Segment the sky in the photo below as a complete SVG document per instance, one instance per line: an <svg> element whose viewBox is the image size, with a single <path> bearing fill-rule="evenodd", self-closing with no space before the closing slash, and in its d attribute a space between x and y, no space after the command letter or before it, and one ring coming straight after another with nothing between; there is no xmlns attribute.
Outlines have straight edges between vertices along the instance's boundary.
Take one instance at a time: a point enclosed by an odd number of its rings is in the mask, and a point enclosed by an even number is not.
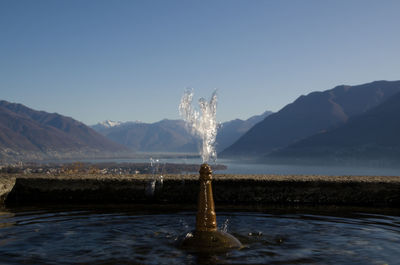
<svg viewBox="0 0 400 265"><path fill-rule="evenodd" d="M224 121L238 118L245 119L268 110L277 111L301 95L332 88L340 84L355 85L378 80L400 80L400 1L338 0L333 1L291 0L206 0L202 1L180 0L47 0L0 0L0 99L23 104L34 109L60 113L91 125L103 120L155 122L164 119L179 119L178 105L186 87L194 88L195 98L210 97L215 88L218 92L217 120Z"/></svg>

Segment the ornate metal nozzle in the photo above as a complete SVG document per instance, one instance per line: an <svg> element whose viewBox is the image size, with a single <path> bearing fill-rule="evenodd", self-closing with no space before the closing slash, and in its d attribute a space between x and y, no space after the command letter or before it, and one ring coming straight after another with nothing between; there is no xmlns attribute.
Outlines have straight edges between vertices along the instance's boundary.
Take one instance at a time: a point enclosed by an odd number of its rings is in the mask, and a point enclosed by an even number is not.
<svg viewBox="0 0 400 265"><path fill-rule="evenodd" d="M216 217L215 208L213 197L211 181L212 181L212 172L211 167L207 164L202 164L199 171L200 175L199 179L200 183L200 186L198 200L198 210L196 218L196 231L216 231L217 229Z"/></svg>
<svg viewBox="0 0 400 265"><path fill-rule="evenodd" d="M198 200L198 210L196 218L196 230L188 236L188 233L181 243L182 247L193 251L206 252L206 253L224 251L234 248L241 248L242 246L239 240L226 232L217 230L216 217L211 183L212 179L212 172L210 166L207 164L202 164L199 171L200 175L199 179L200 185Z"/></svg>

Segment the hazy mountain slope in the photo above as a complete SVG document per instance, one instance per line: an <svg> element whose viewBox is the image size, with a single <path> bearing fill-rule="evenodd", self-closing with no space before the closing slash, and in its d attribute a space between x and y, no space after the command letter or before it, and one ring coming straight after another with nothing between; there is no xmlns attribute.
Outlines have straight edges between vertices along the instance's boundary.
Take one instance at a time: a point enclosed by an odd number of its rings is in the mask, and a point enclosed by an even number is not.
<svg viewBox="0 0 400 265"><path fill-rule="evenodd" d="M154 123L129 122L116 125L119 123L108 121L91 126L96 130L108 138L125 146L133 150L143 152L198 152L200 144L199 140L191 135L186 129L185 124L182 120L164 120ZM260 115L254 116L244 121L239 119L227 122L222 124L218 131L216 148L223 148L231 144L247 131L252 126L263 119L271 113L267 111ZM112 123L115 126L108 126Z"/></svg>
<svg viewBox="0 0 400 265"><path fill-rule="evenodd" d="M109 152L126 151L126 149L118 144L112 142L85 125L71 118L54 113L49 113L42 111L37 111L29 108L21 104L10 103L6 101L0 101L0 155L5 156L19 156L23 157L25 153L29 152L38 157L42 155L47 156L58 153L57 156L63 156L62 152L74 152L78 153L97 152Z"/></svg>
<svg viewBox="0 0 400 265"><path fill-rule="evenodd" d="M313 92L305 96L301 96L292 103L287 105L278 112L269 116L252 128L236 142L222 152L222 156L255 156L268 154L272 151L285 147L295 142L327 129L344 124L349 118L363 113L373 107L378 105L396 93L400 91L400 81L378 81L370 83L356 86L339 86L332 89L321 92Z"/></svg>
<svg viewBox="0 0 400 265"><path fill-rule="evenodd" d="M96 129L101 133L108 138L125 146L135 151L146 152L197 152L197 147L198 141L188 133L182 120L164 120L154 123L148 123L128 122L120 125L107 128L102 128L97 125L91 127Z"/></svg>
<svg viewBox="0 0 400 265"><path fill-rule="evenodd" d="M344 158L354 158L359 159L368 158L372 158L376 159L390 157L399 157L400 153L400 93L397 93L386 101L363 114L351 119L344 125L330 131L317 134L296 143L282 150L272 154L276 157L317 158L325 158L329 157Z"/></svg>
<svg viewBox="0 0 400 265"><path fill-rule="evenodd" d="M223 123L219 129L216 140L216 144L217 152L221 151L228 147L236 141L243 135L252 127L259 122L263 120L268 116L272 114L272 111L267 111L262 114L253 116L246 120L237 119Z"/></svg>

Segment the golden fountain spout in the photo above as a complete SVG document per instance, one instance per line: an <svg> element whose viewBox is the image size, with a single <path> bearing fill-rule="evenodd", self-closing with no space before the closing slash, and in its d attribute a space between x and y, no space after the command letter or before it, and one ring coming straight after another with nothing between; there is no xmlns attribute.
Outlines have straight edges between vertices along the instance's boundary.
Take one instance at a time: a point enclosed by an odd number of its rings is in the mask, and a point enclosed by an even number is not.
<svg viewBox="0 0 400 265"><path fill-rule="evenodd" d="M213 196L211 183L212 181L212 172L210 166L207 164L202 164L199 171L200 175L199 182L200 180L200 186L198 198L198 210L196 218L196 231L216 231L217 229L216 216Z"/></svg>
<svg viewBox="0 0 400 265"><path fill-rule="evenodd" d="M212 188L212 172L211 167L207 164L202 164L199 171L200 175L199 179L200 185L198 200L198 209L196 217L196 229L185 237L182 243L182 247L193 251L208 252L225 251L234 248L241 248L242 246L238 239L225 232L217 230L216 216Z"/></svg>

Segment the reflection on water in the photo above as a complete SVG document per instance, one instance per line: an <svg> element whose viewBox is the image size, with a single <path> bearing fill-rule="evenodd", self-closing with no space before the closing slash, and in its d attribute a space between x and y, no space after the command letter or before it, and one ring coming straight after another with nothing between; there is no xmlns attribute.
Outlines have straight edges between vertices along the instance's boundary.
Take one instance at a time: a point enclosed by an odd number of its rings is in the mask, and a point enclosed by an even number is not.
<svg viewBox="0 0 400 265"><path fill-rule="evenodd" d="M92 208L43 210L37 209L15 209L0 213L0 264L191 264L346 264L397 264L400 259L400 217L395 215L347 212L338 211L318 214L312 211L294 210L277 211L268 209L263 212L218 212L218 223L222 229L226 229L245 244L245 248L224 253L203 255L186 252L178 247L180 238L194 226L195 212L164 212L154 213L142 210L135 210L136 206L132 206L121 209L96 210Z"/></svg>
<svg viewBox="0 0 400 265"><path fill-rule="evenodd" d="M14 216L14 214L3 210L0 207L0 228L9 227L14 225L15 224L12 220L12 219ZM0 245L1 247L1 243L0 241Z"/></svg>

